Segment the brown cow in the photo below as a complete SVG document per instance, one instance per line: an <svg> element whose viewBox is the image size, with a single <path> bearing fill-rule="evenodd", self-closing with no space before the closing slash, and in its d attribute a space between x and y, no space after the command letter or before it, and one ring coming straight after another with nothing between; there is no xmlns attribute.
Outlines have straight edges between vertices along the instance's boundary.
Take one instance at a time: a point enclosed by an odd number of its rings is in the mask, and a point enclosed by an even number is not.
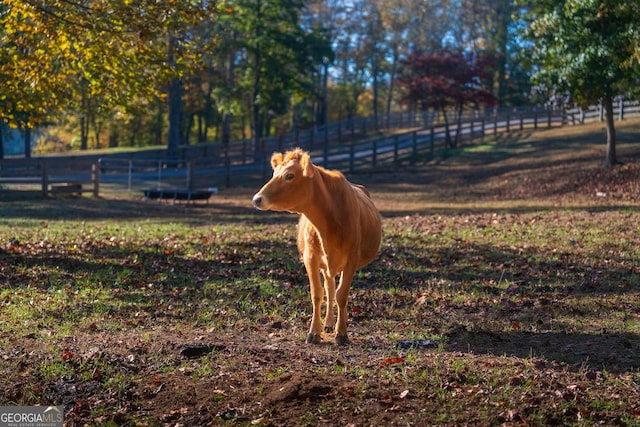
<svg viewBox="0 0 640 427"><path fill-rule="evenodd" d="M353 276L356 270L372 261L377 255L381 239L381 218L366 189L359 185L353 185L338 171L329 171L312 163L309 154L299 148L285 153L274 153L271 159L274 175L253 198L253 205L260 210L290 211L301 214L298 226L298 246L309 278L313 311L311 323L306 342L315 344L320 343L322 326L320 313L323 296L320 273L323 277L327 303L324 327L325 332L332 332L335 324L335 337L337 345L346 345L349 341L347 335L347 300ZM336 299L338 307L337 325L334 320L333 310ZM339 284L336 291L335 277L341 272Z"/></svg>

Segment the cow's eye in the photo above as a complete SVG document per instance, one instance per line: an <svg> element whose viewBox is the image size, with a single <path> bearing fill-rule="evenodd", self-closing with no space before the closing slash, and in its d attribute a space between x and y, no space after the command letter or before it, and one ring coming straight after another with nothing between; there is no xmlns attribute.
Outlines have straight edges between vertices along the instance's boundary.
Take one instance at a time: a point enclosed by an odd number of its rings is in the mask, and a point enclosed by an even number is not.
<svg viewBox="0 0 640 427"><path fill-rule="evenodd" d="M285 180L288 181L292 180L294 178L294 174L292 173L287 173L285 176Z"/></svg>

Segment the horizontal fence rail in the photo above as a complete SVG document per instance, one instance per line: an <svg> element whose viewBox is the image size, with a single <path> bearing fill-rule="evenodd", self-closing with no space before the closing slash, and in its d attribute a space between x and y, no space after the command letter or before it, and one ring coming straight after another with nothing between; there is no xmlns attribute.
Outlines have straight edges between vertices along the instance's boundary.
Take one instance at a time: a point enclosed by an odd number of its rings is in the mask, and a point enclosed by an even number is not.
<svg viewBox="0 0 640 427"><path fill-rule="evenodd" d="M250 179L265 179L272 173L269 162L271 153L297 147L310 151L314 163L329 168L352 172L397 164L401 160L450 148L454 145L482 142L484 138L513 131L574 125L605 119L602 104L583 109L552 110L536 107L465 111L460 118L448 123L448 128L441 114L433 111L392 113L373 117L359 117L341 121L325 126L292 132L285 135L260 139L258 146L249 140L232 141L226 148L221 143L181 147L178 159L165 159L166 150L154 150L119 154L100 158L76 156L72 158L0 159L0 185L22 182L39 184L44 194L48 194L51 183L79 182L89 183L96 196L100 183L125 185L129 191L143 191L151 189L215 189L243 183ZM640 102L618 99L614 106L615 119L622 120L627 117L640 116Z"/></svg>

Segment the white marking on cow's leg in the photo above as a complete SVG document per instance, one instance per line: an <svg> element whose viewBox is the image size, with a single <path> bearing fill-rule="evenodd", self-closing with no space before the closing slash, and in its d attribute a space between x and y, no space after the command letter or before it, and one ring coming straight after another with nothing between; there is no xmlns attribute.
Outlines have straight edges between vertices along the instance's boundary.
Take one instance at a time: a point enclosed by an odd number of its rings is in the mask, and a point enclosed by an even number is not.
<svg viewBox="0 0 640 427"><path fill-rule="evenodd" d="M324 332L330 333L334 332L335 325L335 321L334 310L336 290L335 277L329 275L330 274L323 270L324 283L326 299L327 304L324 325Z"/></svg>
<svg viewBox="0 0 640 427"><path fill-rule="evenodd" d="M324 298L322 284L320 280L319 264L305 256L305 265L309 279L311 297L313 308L312 318L309 331L306 339L306 343L315 344L319 344L321 341L321 330L322 326L321 319L321 305Z"/></svg>
<svg viewBox="0 0 640 427"><path fill-rule="evenodd" d="M338 308L338 312L336 328L336 343L341 346L350 343L347 335L347 317L348 319L347 305L349 292L353 276L355 272L355 266L347 266L341 275L339 285L336 291L336 297Z"/></svg>

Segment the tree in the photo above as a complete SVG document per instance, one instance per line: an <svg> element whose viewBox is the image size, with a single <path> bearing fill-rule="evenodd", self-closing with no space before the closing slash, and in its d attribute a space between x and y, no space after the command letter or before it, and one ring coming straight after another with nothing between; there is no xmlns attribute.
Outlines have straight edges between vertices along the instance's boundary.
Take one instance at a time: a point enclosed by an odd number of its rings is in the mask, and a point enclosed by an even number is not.
<svg viewBox="0 0 640 427"><path fill-rule="evenodd" d="M619 163L616 154L616 136L613 111L613 98L637 86L640 75L640 62L634 49L640 38L640 22L637 18L637 2L633 0L536 0L526 16L528 26L526 34L533 44L531 51L533 65L538 67L533 79L538 85L543 85L560 94L568 93L579 106L602 101L606 112L607 144L605 166L612 167Z"/></svg>
<svg viewBox="0 0 640 427"><path fill-rule="evenodd" d="M231 40L238 48L233 50L237 55L240 66L235 67L238 71L238 86L249 101L252 130L252 136L256 150L260 148L260 139L271 132L271 123L274 118L285 115L291 106L291 100L296 94L303 93L307 96L312 95L312 79L308 76L314 73L315 67L332 54L327 40L318 28L304 28L300 22L300 15L304 4L299 0L239 0L231 3L234 11L229 23L237 37Z"/></svg>
<svg viewBox="0 0 640 427"><path fill-rule="evenodd" d="M441 112L445 121L446 142L452 147L456 147L460 135L461 123L463 109L469 105L476 108L495 105L496 99L492 92L481 85L494 65L492 58L479 54L472 60L467 59L462 53L443 50L433 54L411 54L403 62L404 68L403 73L399 78L399 83L404 89L406 94L402 99L403 103L425 110L429 108L433 108ZM455 139L451 138L449 126L449 111L455 111L458 125Z"/></svg>
<svg viewBox="0 0 640 427"><path fill-rule="evenodd" d="M190 33L190 29L217 14L216 1L174 0L169 4L152 0L133 1L127 0L2 0L0 8L0 119L14 126L29 126L46 122L61 111L74 109L85 115L91 99L99 98L104 105L126 107L142 97L152 100L168 88L179 94L180 85L168 83L178 81L198 62L198 54L193 48L202 44ZM178 143L170 140L169 149ZM82 138L86 142L86 133L84 128Z"/></svg>

